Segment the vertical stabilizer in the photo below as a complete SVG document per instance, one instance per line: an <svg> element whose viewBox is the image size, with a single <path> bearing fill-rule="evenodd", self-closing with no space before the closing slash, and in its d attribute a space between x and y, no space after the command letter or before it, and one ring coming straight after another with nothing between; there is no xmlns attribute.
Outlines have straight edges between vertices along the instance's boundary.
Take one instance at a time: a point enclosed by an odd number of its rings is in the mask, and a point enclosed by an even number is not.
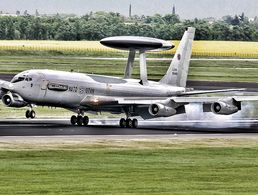
<svg viewBox="0 0 258 195"><path fill-rule="evenodd" d="M190 60L192 52L192 45L195 33L195 28L191 27L189 27L185 32L182 38L172 61L168 70L164 76L160 81L160 83L176 86L181 87L186 87L186 83L187 79Z"/></svg>

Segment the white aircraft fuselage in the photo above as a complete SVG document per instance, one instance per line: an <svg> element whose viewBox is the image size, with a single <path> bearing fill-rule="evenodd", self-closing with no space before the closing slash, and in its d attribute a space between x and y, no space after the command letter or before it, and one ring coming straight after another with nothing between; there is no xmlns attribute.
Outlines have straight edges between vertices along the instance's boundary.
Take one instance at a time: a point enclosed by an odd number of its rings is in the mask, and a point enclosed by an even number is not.
<svg viewBox="0 0 258 195"><path fill-rule="evenodd" d="M82 101L88 96L92 98L101 96L110 97L171 97L186 91L184 87L175 87L166 85L162 85L158 82L151 81L148 85L144 85L140 84L140 80L134 79L125 79L114 77L86 74L73 72L69 72L50 70L29 70L17 74L12 80L13 88L11 92L19 94L23 99L25 101L37 105L61 107L71 109L83 108Z"/></svg>

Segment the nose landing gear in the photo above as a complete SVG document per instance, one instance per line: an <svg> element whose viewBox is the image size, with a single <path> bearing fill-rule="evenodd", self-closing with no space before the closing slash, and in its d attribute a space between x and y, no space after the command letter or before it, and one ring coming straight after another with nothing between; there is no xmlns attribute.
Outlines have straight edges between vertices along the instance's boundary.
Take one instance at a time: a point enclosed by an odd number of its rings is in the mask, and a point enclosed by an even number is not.
<svg viewBox="0 0 258 195"><path fill-rule="evenodd" d="M25 113L26 118L28 119L29 118L34 119L36 116L36 112L33 110L27 110Z"/></svg>
<svg viewBox="0 0 258 195"><path fill-rule="evenodd" d="M70 121L72 125L76 125L77 124L79 126L83 126L81 125L87 126L89 122L89 117L87 116L83 116L79 115L77 116L73 115L70 120Z"/></svg>

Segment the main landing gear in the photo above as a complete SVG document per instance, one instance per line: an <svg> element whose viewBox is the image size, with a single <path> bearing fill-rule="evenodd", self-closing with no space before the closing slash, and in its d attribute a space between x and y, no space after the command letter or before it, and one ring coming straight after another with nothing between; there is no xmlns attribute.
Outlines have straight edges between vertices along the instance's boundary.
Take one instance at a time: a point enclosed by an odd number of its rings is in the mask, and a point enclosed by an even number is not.
<svg viewBox="0 0 258 195"><path fill-rule="evenodd" d="M83 126L81 125L87 126L89 122L89 117L87 116L83 116L79 115L77 116L73 115L70 120L70 121L72 125L76 125L77 124L79 126Z"/></svg>
<svg viewBox="0 0 258 195"><path fill-rule="evenodd" d="M34 110L27 110L25 113L26 118L29 119L29 118L34 119L36 116L36 114Z"/></svg>
<svg viewBox="0 0 258 195"><path fill-rule="evenodd" d="M130 128L137 128L138 126L138 120L137 119L133 119L133 120L129 118L126 119L122 118L120 120L120 127L125 128L125 127Z"/></svg>

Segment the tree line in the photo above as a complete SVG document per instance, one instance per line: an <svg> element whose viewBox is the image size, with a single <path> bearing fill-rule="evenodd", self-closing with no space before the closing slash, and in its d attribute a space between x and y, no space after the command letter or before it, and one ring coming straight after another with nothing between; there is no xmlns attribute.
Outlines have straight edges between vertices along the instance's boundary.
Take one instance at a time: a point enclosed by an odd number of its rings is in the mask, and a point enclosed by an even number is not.
<svg viewBox="0 0 258 195"><path fill-rule="evenodd" d="M97 12L95 13L90 13L80 17L72 16L54 15L56 16L33 16L29 15L19 16L0 16L0 39L3 40L99 40L106 37L115 36L124 36L129 35L154 37L168 40L172 39L179 40L187 27L191 26L197 28L195 40L221 40L244 41L258 41L258 19L256 18L250 22L248 18L243 15L237 16L226 16L219 20L209 19L180 20L179 15L168 14L163 16L158 14L151 16L139 16L135 15L130 18L123 16L118 13Z"/></svg>

